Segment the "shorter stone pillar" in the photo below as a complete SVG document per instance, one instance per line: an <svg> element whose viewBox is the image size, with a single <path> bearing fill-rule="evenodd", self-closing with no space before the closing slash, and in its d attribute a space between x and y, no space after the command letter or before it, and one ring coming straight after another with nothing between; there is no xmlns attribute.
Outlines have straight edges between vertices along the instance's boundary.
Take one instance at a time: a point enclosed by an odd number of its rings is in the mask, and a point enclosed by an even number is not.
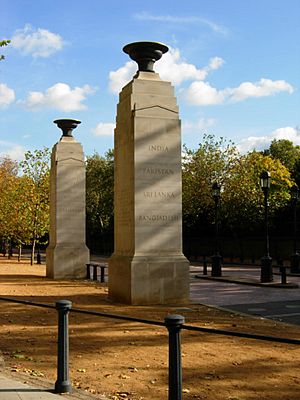
<svg viewBox="0 0 300 400"><path fill-rule="evenodd" d="M86 194L85 185L85 167L83 150L81 144L75 140L72 135L72 131L81 122L71 119L63 119L54 121L63 133L59 142L55 144L52 150L50 180L50 236L49 245L46 252L46 262L47 266L46 271L47 277L57 279L84 278L86 275L86 265L89 261L89 250L86 245L85 240L85 198Z"/></svg>

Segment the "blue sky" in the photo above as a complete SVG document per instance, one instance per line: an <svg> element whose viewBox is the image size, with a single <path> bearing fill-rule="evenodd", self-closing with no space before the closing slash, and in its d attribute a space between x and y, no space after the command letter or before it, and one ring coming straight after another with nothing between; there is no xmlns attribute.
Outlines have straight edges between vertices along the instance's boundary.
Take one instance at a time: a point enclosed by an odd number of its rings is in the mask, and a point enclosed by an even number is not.
<svg viewBox="0 0 300 400"><path fill-rule="evenodd" d="M167 0L153 1L119 0L0 0L0 39L12 39L11 45L0 50L6 59L0 62L0 156L7 154L16 159L21 159L25 151L54 146L61 134L52 121L59 118L73 118L83 121L73 134L83 145L87 156L97 152L102 155L113 146L113 130L119 91L134 75L136 66L121 49L127 43L146 40L164 42L170 49L154 67L163 80L171 80L175 88L182 124L182 142L194 150L201 141L204 133L210 133L230 139L243 151L267 148L272 139L287 138L300 145L300 0L191 0L187 1Z"/></svg>

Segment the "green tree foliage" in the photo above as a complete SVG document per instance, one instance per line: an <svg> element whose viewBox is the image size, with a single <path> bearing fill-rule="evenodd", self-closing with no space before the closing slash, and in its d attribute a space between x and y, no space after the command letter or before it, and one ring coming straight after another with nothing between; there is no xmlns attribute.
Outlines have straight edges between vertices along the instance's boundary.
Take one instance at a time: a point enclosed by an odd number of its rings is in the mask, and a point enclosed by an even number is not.
<svg viewBox="0 0 300 400"><path fill-rule="evenodd" d="M32 255L31 259L33 262L36 243L40 243L45 237L49 230L50 216L49 192L50 190L50 170L49 166L50 162L50 152L47 147L42 150L29 151L25 153L25 160L19 163L22 171L22 176L19 183L19 190L23 205L21 209L22 218L26 227L26 243L32 243Z"/></svg>
<svg viewBox="0 0 300 400"><path fill-rule="evenodd" d="M269 150L269 154L274 158L280 160L283 165L294 175L295 170L295 166L300 157L300 150L299 146L294 146L292 141L284 139L278 140L274 139L271 143Z"/></svg>
<svg viewBox="0 0 300 400"><path fill-rule="evenodd" d="M184 149L182 178L183 182L183 214L184 224L188 227L199 224L204 223L213 219L212 183L216 182L220 183L224 189L239 159L239 155L236 148L232 142L227 142L224 138L217 139L212 135L204 135L202 142L197 150L191 150L186 147Z"/></svg>
<svg viewBox="0 0 300 400"><path fill-rule="evenodd" d="M3 40L1 41L0 42L0 47L3 47L8 45L11 41L9 40ZM0 54L0 61L5 59L5 56Z"/></svg>
<svg viewBox="0 0 300 400"><path fill-rule="evenodd" d="M264 214L263 201L263 193L260 187L260 175L262 171L266 170L270 172L271 178L271 186L268 199L270 218L271 221L276 212L287 205L290 199L290 194L289 189L293 184L290 173L286 167L278 160L255 151L240 157L234 168L231 171L231 175L227 182L222 195L222 214L224 222L231 230L237 233L249 233L254 230L257 230L262 224Z"/></svg>
<svg viewBox="0 0 300 400"><path fill-rule="evenodd" d="M106 233L112 229L113 225L113 202L114 180L114 158L113 151L109 150L104 156L101 156L97 153L87 157L86 164L86 207L87 231L89 236L100 236L103 240Z"/></svg>
<svg viewBox="0 0 300 400"><path fill-rule="evenodd" d="M202 142L197 150L190 150L186 148L183 161L183 208L184 226L199 234L210 229L214 218L214 204L212 196L212 185L215 181L221 184L221 209L220 216L222 223L222 233L228 232L236 234L248 234L252 231L259 229L262 225L264 215L263 200L263 193L260 187L260 175L263 170L268 170L272 178L272 183L269 195L269 202L270 220L275 216L277 212L288 204L290 199L289 189L293 183L289 170L282 164L280 160L254 151L245 155L240 155L233 143L227 142L223 139L217 139L211 135L205 135Z"/></svg>

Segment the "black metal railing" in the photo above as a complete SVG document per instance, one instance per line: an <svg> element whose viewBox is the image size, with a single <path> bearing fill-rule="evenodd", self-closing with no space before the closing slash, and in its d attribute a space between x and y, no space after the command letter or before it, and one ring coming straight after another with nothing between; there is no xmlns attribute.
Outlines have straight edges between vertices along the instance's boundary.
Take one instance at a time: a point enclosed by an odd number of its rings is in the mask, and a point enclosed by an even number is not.
<svg viewBox="0 0 300 400"><path fill-rule="evenodd" d="M243 338L296 345L300 345L300 340L294 339L232 331L227 330L199 327L184 324L184 317L180 315L170 315L166 316L164 322L156 321L121 315L72 308L72 303L68 300L60 300L55 303L55 306L51 305L6 297L0 297L0 301L4 301L32 306L54 309L56 309L58 313L57 377L55 384L55 393L69 393L73 390L69 376L69 348L68 317L70 312L109 318L158 326L167 328L169 335L169 362L168 371L169 381L168 400L182 400L182 376L181 353L181 330L185 330L205 333L238 337Z"/></svg>

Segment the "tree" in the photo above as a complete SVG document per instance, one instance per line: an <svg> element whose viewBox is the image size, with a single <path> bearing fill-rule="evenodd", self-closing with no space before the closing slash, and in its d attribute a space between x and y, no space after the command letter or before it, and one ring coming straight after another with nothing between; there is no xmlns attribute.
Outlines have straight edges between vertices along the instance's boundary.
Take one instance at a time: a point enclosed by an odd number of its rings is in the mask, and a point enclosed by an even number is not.
<svg viewBox="0 0 300 400"><path fill-rule="evenodd" d="M0 47L3 47L8 45L11 41L9 40L3 40L1 41L0 42ZM4 60L5 58L5 56L4 55L0 55L0 61Z"/></svg>
<svg viewBox="0 0 300 400"><path fill-rule="evenodd" d="M213 209L212 186L213 182L218 182L224 188L231 176L239 157L238 151L233 143L222 138L217 140L213 135L204 135L202 142L197 150L190 150L185 145L184 149L182 178L183 182L183 219L185 227L197 227L197 230L213 220Z"/></svg>
<svg viewBox="0 0 300 400"><path fill-rule="evenodd" d="M111 150L106 153L104 157L95 152L92 156L88 156L86 162L86 206L87 228L88 238L94 238L98 236L102 239L103 244L102 248L107 248L105 241L105 238L107 234L111 233L113 226L113 215L114 211L113 206L114 178L114 158L113 151Z"/></svg>
<svg viewBox="0 0 300 400"><path fill-rule="evenodd" d="M259 231L262 225L264 213L263 206L263 193L260 187L260 173L264 170L268 170L272 178L272 183L269 195L269 202L270 222L280 210L287 206L290 199L289 189L293 183L290 172L279 160L255 151L244 155L238 153L233 143L228 143L223 139L216 140L213 135L207 135L196 151L185 149L183 168L183 205L184 227L201 234L201 232L206 235L212 234L211 228L214 220L214 211L211 185L216 181L222 185L220 218L222 222L222 232L238 237Z"/></svg>
<svg viewBox="0 0 300 400"><path fill-rule="evenodd" d="M49 232L50 214L49 194L50 188L50 170L49 166L50 162L50 152L48 148L44 148L43 150L36 150L33 152L29 151L25 153L25 160L19 163L22 171L22 180L20 180L19 191L19 195L22 200L22 206L20 211L26 228L26 243L32 243L32 248L31 263L33 263L36 244L45 241L45 235Z"/></svg>
<svg viewBox="0 0 300 400"><path fill-rule="evenodd" d="M18 168L18 164L12 160L8 157L4 157L0 159L0 194L1 192L0 200L0 236L3 242L12 241L15 222L13 215L14 205L14 198L13 193L17 183L18 178L17 176Z"/></svg>
<svg viewBox="0 0 300 400"><path fill-rule="evenodd" d="M232 170L230 178L227 183L222 194L222 207L224 223L232 230L238 233L246 234L258 229L262 223L264 215L263 200L263 193L260 187L260 175L262 171L266 170L270 172L271 178L271 186L268 199L269 206L270 222L277 211L285 207L288 203L290 199L290 193L289 189L293 184L289 170L278 160L255 151L240 157L239 161Z"/></svg>
<svg viewBox="0 0 300 400"><path fill-rule="evenodd" d="M283 165L289 170L292 175L295 171L295 166L300 157L300 150L299 146L294 146L292 141L286 139L282 139L278 140L274 139L271 143L269 150L269 154L274 158L280 160Z"/></svg>

